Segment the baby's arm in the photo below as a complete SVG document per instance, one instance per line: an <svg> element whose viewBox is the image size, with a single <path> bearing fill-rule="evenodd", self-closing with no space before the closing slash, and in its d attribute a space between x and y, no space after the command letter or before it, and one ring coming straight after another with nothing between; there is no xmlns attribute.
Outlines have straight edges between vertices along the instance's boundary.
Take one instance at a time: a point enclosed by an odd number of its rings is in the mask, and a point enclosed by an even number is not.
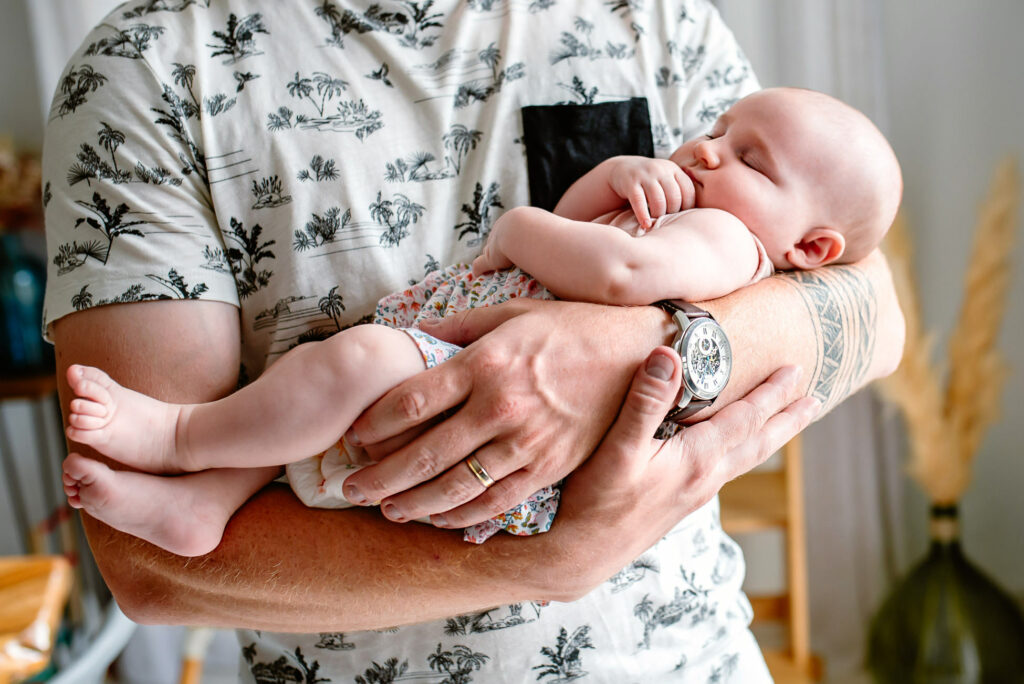
<svg viewBox="0 0 1024 684"><path fill-rule="evenodd" d="M556 215L575 220L588 221L620 208L627 202L633 210L642 230L647 231L658 217L693 207L695 197L693 183L677 164L668 160L634 156L617 156L604 161L579 179L568 189L554 209Z"/></svg>
<svg viewBox="0 0 1024 684"><path fill-rule="evenodd" d="M758 265L758 251L749 230L734 216L718 209L702 209L682 214L658 230L637 239L612 226L568 219L537 208L519 206L502 215L492 229L484 254L473 263L476 272L515 264L535 277L559 298L619 305L641 305L668 298L680 298L692 301L711 299L731 292L749 282Z"/></svg>

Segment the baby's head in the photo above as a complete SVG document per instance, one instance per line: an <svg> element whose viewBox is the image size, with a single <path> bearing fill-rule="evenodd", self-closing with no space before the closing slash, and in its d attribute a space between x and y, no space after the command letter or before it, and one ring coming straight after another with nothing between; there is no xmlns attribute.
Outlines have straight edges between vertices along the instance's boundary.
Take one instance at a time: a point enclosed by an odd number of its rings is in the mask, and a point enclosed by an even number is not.
<svg viewBox="0 0 1024 684"><path fill-rule="evenodd" d="M670 156L693 179L697 207L723 209L738 217L763 243L772 262L778 269L810 269L830 263L845 263L859 260L877 246L895 217L902 191L901 170L892 148L871 121L859 111L823 93L793 88L775 88L758 91L737 102L717 120L710 134L687 142Z"/></svg>

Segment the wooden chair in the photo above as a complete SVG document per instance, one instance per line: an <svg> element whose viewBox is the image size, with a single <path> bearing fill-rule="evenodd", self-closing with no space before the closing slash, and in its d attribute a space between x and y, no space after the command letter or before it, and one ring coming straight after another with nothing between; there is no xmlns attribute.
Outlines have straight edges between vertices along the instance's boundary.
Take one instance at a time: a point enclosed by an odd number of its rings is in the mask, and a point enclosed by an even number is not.
<svg viewBox="0 0 1024 684"><path fill-rule="evenodd" d="M71 587L71 568L67 560L59 556L18 556L0 558L0 684L4 684L29 677L43 670L49 662L59 624Z"/></svg>
<svg viewBox="0 0 1024 684"><path fill-rule="evenodd" d="M788 646L782 650L764 649L765 659L777 684L813 682L821 680L823 667L820 660L811 653L806 552L806 523L803 492L802 441L799 435L782 448L781 467L777 470L757 469L727 484L720 492L722 526L732 536L758 533L779 528L785 535L787 575L787 586L785 591L772 595L753 595L749 597L754 610L754 623L769 621L781 623L787 632Z"/></svg>

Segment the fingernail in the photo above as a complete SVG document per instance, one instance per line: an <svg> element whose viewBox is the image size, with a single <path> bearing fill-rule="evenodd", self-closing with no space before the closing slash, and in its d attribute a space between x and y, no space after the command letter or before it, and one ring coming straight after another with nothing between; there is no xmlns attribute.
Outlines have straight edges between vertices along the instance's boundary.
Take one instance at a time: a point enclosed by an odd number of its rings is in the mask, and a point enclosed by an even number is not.
<svg viewBox="0 0 1024 684"><path fill-rule="evenodd" d="M347 484L343 488L343 494L348 501L356 505L367 505L368 501L366 498L355 485Z"/></svg>
<svg viewBox="0 0 1024 684"><path fill-rule="evenodd" d="M662 354L656 354L649 359L646 365L645 369L648 375L655 378L663 381L667 381L671 378L673 370L673 365L669 359Z"/></svg>
<svg viewBox="0 0 1024 684"><path fill-rule="evenodd" d="M354 446L362 446L362 442L354 431L351 427L345 434L344 437L346 441Z"/></svg>
<svg viewBox="0 0 1024 684"><path fill-rule="evenodd" d="M394 504L390 503L387 503L382 506L382 513L389 519L396 522L404 522L404 517Z"/></svg>
<svg viewBox="0 0 1024 684"><path fill-rule="evenodd" d="M800 366L790 365L792 366L787 366L782 369L781 380L785 383L790 384L796 381L800 373Z"/></svg>
<svg viewBox="0 0 1024 684"><path fill-rule="evenodd" d="M444 528L449 526L446 519L442 514L436 514L431 517L431 521L435 526Z"/></svg>

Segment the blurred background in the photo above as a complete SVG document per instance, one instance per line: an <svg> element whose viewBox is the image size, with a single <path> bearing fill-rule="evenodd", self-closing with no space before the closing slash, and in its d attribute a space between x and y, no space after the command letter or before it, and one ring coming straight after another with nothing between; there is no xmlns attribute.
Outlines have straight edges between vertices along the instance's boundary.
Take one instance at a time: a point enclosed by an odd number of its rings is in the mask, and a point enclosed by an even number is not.
<svg viewBox="0 0 1024 684"><path fill-rule="evenodd" d="M959 325L973 232L999 162L1024 150L1024 86L1018 72L1024 61L1024 4L1018 0L887 2L880 0L718 0L717 5L737 35L763 85L799 85L828 92L865 111L891 140L904 171L903 217L912 244L923 327L935 334L934 360L945 359L950 339L965 332ZM3 485L0 489L0 559L35 552L64 554L71 559L74 579L59 657L71 663L106 629L119 628L116 652L127 642L112 675L122 682L177 682L182 668L184 628L131 628L109 617L106 594L73 517L63 512L57 473L64 454L52 384L46 377L53 357L37 344L38 324L21 339L9 327L30 306L45 257L38 213L38 158L50 100L64 64L89 27L119 3L106 0L2 0L0 8L0 146L0 230L5 326L0 434ZM804 511L806 577L794 579L784 528L736 535L747 555L748 589L752 595L780 593L795 581L806 583L811 649L828 682L865 682L864 665L870 622L896 581L925 554L930 538L927 496L905 475L908 449L900 413L870 389L861 392L807 431L803 439L800 501ZM1024 599L1024 448L1024 277L1018 272L1023 248L1019 242L1003 245L1012 265L1009 302L996 343L1008 362L997 419L976 451L971 483L959 505L963 546L970 559L1019 603ZM232 681L237 654L230 632L212 634L202 682Z"/></svg>

